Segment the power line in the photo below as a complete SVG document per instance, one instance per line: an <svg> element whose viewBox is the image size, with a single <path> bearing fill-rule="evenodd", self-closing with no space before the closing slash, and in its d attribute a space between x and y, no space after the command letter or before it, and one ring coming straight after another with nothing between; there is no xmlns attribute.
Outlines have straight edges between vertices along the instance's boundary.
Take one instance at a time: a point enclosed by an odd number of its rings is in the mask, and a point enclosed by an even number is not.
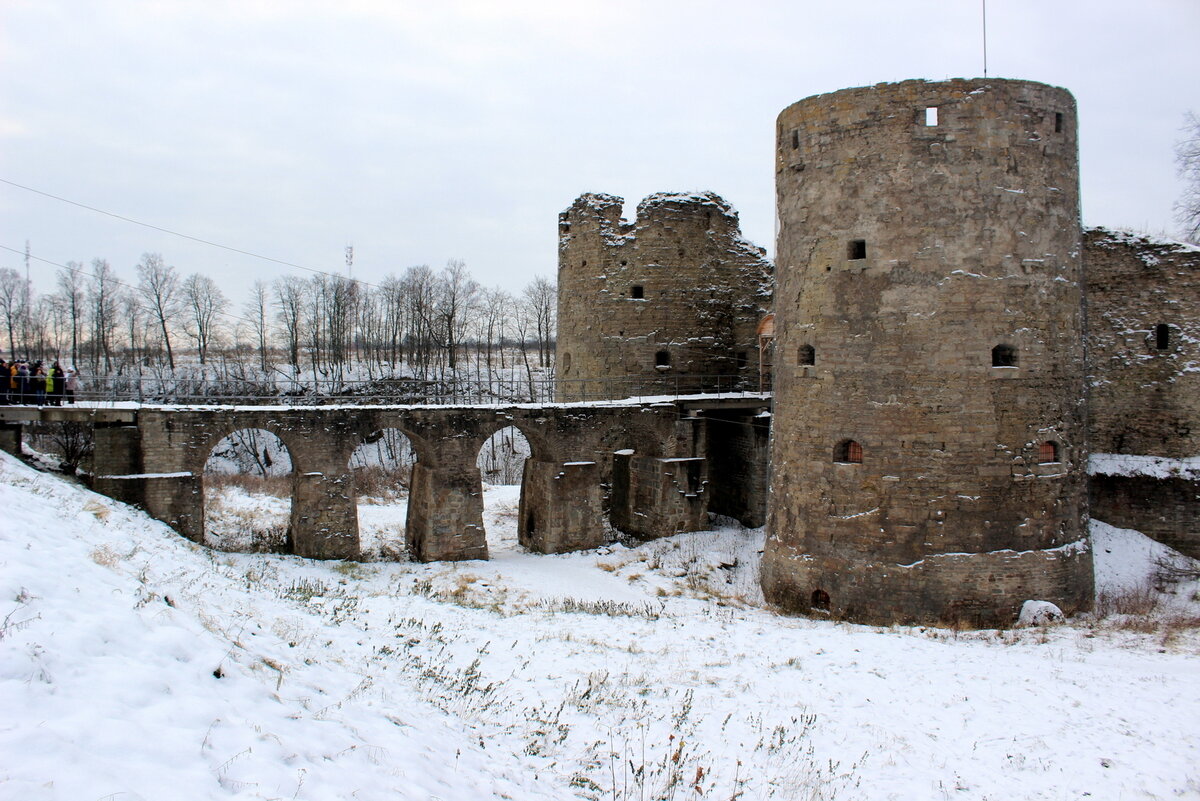
<svg viewBox="0 0 1200 801"><path fill-rule="evenodd" d="M342 279L342 275L294 263L176 231L92 206L31 187L0 177L0 183L119 220L213 247L293 268L329 277ZM374 284L361 280L349 279L355 283L378 289Z"/></svg>
<svg viewBox="0 0 1200 801"><path fill-rule="evenodd" d="M32 254L27 250L23 251L0 243L0 249L24 255L27 260L35 260L87 277L92 277L86 270L80 267L73 267L68 264L62 264ZM115 278L110 278L110 283L123 287L131 291L135 297L141 298L143 294L140 288ZM221 315L232 319L244 321L256 326L258 322L250 318L224 311L220 311ZM145 311L157 315L157 310L149 306L140 307Z"/></svg>

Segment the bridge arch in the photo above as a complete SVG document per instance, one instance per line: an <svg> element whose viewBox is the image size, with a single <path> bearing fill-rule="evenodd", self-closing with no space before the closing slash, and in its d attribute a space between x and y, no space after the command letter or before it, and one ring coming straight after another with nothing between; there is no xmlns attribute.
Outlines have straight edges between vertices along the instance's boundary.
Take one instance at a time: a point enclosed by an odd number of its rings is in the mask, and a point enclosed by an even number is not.
<svg viewBox="0 0 1200 801"><path fill-rule="evenodd" d="M419 458L413 439L400 428L392 426L376 430L364 437L350 454L348 466L353 479L353 490L358 527L361 559L367 560L398 561L405 557L406 518L413 468Z"/></svg>
<svg viewBox="0 0 1200 801"><path fill-rule="evenodd" d="M194 474L199 476L203 508L203 544L222 551L291 553L293 549L291 531L294 459L291 451L280 437L262 428L239 428L221 437L210 447L202 469Z"/></svg>

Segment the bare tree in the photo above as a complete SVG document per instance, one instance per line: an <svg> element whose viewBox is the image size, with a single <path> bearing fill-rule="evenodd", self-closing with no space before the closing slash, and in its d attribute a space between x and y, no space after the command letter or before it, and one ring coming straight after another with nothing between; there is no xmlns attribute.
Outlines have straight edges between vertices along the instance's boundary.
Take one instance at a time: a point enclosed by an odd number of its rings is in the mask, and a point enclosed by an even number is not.
<svg viewBox="0 0 1200 801"><path fill-rule="evenodd" d="M500 368L503 369L503 343L507 326L507 317L514 304L513 298L506 292L498 287L483 291L481 298L479 320L480 335L484 342L486 366L489 372L489 384L493 367L493 354L498 353L500 360Z"/></svg>
<svg viewBox="0 0 1200 801"><path fill-rule="evenodd" d="M92 323L93 372L98 372L102 361L106 373L112 371L112 359L113 337L117 324L118 294L118 285L115 273L107 261L96 257L92 263L92 272L88 285L88 296Z"/></svg>
<svg viewBox="0 0 1200 801"><path fill-rule="evenodd" d="M437 282L432 269L425 265L419 265L407 269L403 280L408 308L407 312L408 332L405 337L409 344L412 363L418 368L418 374L423 377L431 362L432 352L435 339L435 311Z"/></svg>
<svg viewBox="0 0 1200 801"><path fill-rule="evenodd" d="M269 301L268 291L266 283L260 280L254 283L251 290L251 295L245 306L246 315L250 322L251 328L255 336L259 355L260 368L264 375L267 371L267 351L268 331L267 312Z"/></svg>
<svg viewBox="0 0 1200 801"><path fill-rule="evenodd" d="M448 366L452 371L456 369L458 360L458 352L479 300L480 288L479 284L471 278L463 261L452 258L440 274L437 308L447 355Z"/></svg>
<svg viewBox="0 0 1200 801"><path fill-rule="evenodd" d="M142 348L138 346L140 340L144 346L146 339L144 329L146 321L146 309L143 298L133 292L126 292L121 294L120 301L121 316L127 326L127 331L129 354L138 368L138 373L141 374L142 358Z"/></svg>
<svg viewBox="0 0 1200 801"><path fill-rule="evenodd" d="M25 318L26 282L21 276L18 271L12 268L0 268L0 311L3 315L8 334L10 355L15 359L17 355L15 345L15 332L18 326L23 323Z"/></svg>
<svg viewBox="0 0 1200 801"><path fill-rule="evenodd" d="M218 332L219 317L228 305L228 301L216 283L211 277L194 272L183 282L182 289L186 320L185 329L196 345L201 365L207 364L208 350Z"/></svg>
<svg viewBox="0 0 1200 801"><path fill-rule="evenodd" d="M170 335L170 322L180 313L181 305L178 276L173 266L166 265L159 253L145 253L136 268L139 277L138 290L144 300L146 309L154 318L160 330L169 368L173 371L175 367Z"/></svg>
<svg viewBox="0 0 1200 801"><path fill-rule="evenodd" d="M79 263L68 261L64 269L60 269L57 274L58 293L65 313L69 321L71 341L71 364L78 362L79 333L84 311L85 292L83 276L83 266Z"/></svg>
<svg viewBox="0 0 1200 801"><path fill-rule="evenodd" d="M1185 185L1182 195L1175 205L1176 218L1182 228L1182 236L1186 241L1200 245L1200 118L1193 112L1188 112L1185 116L1182 138L1177 142L1175 151L1178 172Z"/></svg>
<svg viewBox="0 0 1200 801"><path fill-rule="evenodd" d="M276 319L283 332L289 365L293 368L294 375L299 373L299 361L301 330L301 322L306 301L307 283L295 276L286 276L275 280L273 284L275 296L274 304L276 312Z"/></svg>
<svg viewBox="0 0 1200 801"><path fill-rule="evenodd" d="M557 289L554 283L539 275L536 279L524 288L523 295L523 302L532 321L537 340L538 352L538 362L540 367L551 367L551 345L554 337L557 300Z"/></svg>

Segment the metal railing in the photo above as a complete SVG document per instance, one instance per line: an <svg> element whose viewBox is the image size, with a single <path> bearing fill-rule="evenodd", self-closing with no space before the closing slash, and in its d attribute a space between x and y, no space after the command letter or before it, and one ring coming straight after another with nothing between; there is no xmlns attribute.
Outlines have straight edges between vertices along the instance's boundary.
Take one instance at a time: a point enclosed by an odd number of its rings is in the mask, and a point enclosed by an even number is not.
<svg viewBox="0 0 1200 801"><path fill-rule="evenodd" d="M220 405L276 405L299 406L344 405L499 405L564 402L568 403L664 397L669 399L698 394L754 395L771 389L760 385L759 376L719 375L675 375L588 379L533 378L514 376L485 378L465 377L424 378L402 377L352 380L310 379L252 380L225 378L187 378L132 376L88 377L74 394L75 404ZM68 405L63 395L49 395L40 401L32 391L22 395L11 390L0 394L0 403L27 405Z"/></svg>

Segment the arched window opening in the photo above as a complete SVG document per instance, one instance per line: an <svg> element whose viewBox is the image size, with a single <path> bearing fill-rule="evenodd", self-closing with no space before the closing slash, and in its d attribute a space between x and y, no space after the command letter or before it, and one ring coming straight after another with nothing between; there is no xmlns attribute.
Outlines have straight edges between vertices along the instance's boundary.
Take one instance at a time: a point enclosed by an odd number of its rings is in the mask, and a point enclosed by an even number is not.
<svg viewBox="0 0 1200 801"><path fill-rule="evenodd" d="M1016 367L1018 364L1018 352L1015 346L1007 344L998 344L992 350L992 367Z"/></svg>
<svg viewBox="0 0 1200 801"><path fill-rule="evenodd" d="M815 365L815 349L812 345L805 344L800 347L798 351L798 365Z"/></svg>
<svg viewBox="0 0 1200 801"><path fill-rule="evenodd" d="M1059 452L1059 444L1053 441L1045 441L1039 445L1039 463L1044 464L1056 463L1060 461Z"/></svg>
<svg viewBox="0 0 1200 801"><path fill-rule="evenodd" d="M819 588L812 591L810 605L812 609L829 611L831 599L829 593Z"/></svg>
<svg viewBox="0 0 1200 801"><path fill-rule="evenodd" d="M398 561L404 558L407 511L413 466L418 459L409 438L399 429L389 428L375 432L354 450L347 463L354 477L362 560Z"/></svg>
<svg viewBox="0 0 1200 801"><path fill-rule="evenodd" d="M663 350L658 350L655 355L655 366L658 368L666 368L670 367L671 359L669 351Z"/></svg>
<svg viewBox="0 0 1200 801"><path fill-rule="evenodd" d="M563 354L561 359L562 369L562 373L564 376L569 374L572 362L571 354L567 352Z"/></svg>
<svg viewBox="0 0 1200 801"><path fill-rule="evenodd" d="M861 464L863 460L863 455L862 446L857 442L853 440L845 440L838 444L835 450L834 461L839 463L854 464Z"/></svg>
<svg viewBox="0 0 1200 801"><path fill-rule="evenodd" d="M205 514L204 544L219 550L244 553L287 552L291 550L290 526L292 489L291 474L293 469L290 452L277 435L261 429L242 429L230 433L214 446L205 464L203 478Z"/></svg>
<svg viewBox="0 0 1200 801"><path fill-rule="evenodd" d="M1157 350L1168 350L1170 347L1170 325L1163 323L1155 326L1155 342Z"/></svg>

